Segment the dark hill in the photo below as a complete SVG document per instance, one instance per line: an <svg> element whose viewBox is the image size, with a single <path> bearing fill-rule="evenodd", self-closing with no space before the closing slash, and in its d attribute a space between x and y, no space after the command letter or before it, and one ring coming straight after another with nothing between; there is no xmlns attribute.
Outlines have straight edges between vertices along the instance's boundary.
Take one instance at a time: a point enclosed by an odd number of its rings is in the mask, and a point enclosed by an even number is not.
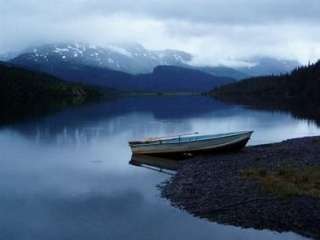
<svg viewBox="0 0 320 240"><path fill-rule="evenodd" d="M234 103L243 104L253 107L271 110L282 110L291 112L294 116L316 120L320 125L320 109L319 105L320 97L320 60L316 63L308 66L298 68L289 74L277 76L270 76L251 78L227 85L219 87L211 91L210 94L221 100L222 100Z"/></svg>
<svg viewBox="0 0 320 240"><path fill-rule="evenodd" d="M245 98L256 98L271 99L292 100L297 99L308 101L318 101L320 98L319 89L320 91L320 61L312 65L298 68L290 74L275 76L270 76L251 78L217 88L211 92L215 95L223 97L231 96Z"/></svg>
<svg viewBox="0 0 320 240"><path fill-rule="evenodd" d="M65 82L47 74L18 68L12 65L0 62L0 99L1 115L0 122L12 120L31 115L35 115L41 112L46 112L52 109L56 109L63 106L78 104L91 99L101 96L101 93L91 87L87 87L77 84L73 84Z"/></svg>
<svg viewBox="0 0 320 240"><path fill-rule="evenodd" d="M181 91L192 92L202 92L215 87L230 83L235 81L230 78L213 76L213 75L197 70L187 68L172 66L159 66L154 69L153 73L149 74L138 75L134 78L137 82L137 86L139 90L150 91L170 91L177 92Z"/></svg>
<svg viewBox="0 0 320 240"><path fill-rule="evenodd" d="M80 82L88 85L92 85L106 87L122 89L121 84L122 81L127 82L131 80L133 76L129 74L118 71L108 69L104 68L86 65L79 63L71 61L66 61L54 55L48 56L46 61L43 60L35 62L34 59L30 58L29 54L23 54L10 61L14 64L28 69L44 72L50 74L67 81L74 82Z"/></svg>

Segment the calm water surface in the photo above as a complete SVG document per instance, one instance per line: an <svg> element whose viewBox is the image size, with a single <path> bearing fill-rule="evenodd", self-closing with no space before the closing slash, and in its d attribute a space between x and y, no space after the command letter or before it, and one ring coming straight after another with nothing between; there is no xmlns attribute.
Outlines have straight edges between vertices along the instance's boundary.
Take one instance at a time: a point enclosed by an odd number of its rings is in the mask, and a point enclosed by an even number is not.
<svg viewBox="0 0 320 240"><path fill-rule="evenodd" d="M125 98L69 110L44 118L0 128L0 240L25 240L44 239L48 240L81 239L140 239L238 239L305 239L293 233L278 233L220 225L196 218L171 206L167 200L161 198L157 185L168 179L167 175L128 165L132 153L127 144L128 140L148 136L169 135L180 132L188 132L217 133L238 130L255 130L256 132L250 144L268 143L294 137L320 134L320 129L311 122L292 118L289 114L254 111L237 106L224 105L206 97L141 97L137 98Z"/></svg>

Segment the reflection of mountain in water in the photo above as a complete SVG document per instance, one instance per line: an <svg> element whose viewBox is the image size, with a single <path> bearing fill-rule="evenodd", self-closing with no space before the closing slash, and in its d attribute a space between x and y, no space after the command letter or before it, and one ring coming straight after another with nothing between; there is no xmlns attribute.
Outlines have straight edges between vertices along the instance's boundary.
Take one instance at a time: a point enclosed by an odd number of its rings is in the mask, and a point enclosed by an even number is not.
<svg viewBox="0 0 320 240"><path fill-rule="evenodd" d="M78 115L77 118L81 121L88 121L93 120L95 121L100 118L114 117L134 112L144 112L151 113L156 119L182 119L186 118L197 117L202 114L219 110L226 110L227 105L207 97L197 96L156 96L144 97L129 97L119 98L113 101L106 102L99 104L92 105L79 108L74 111L68 111L67 114Z"/></svg>
<svg viewBox="0 0 320 240"><path fill-rule="evenodd" d="M30 120L28 122L13 124L10 129L24 136L38 141L42 143L49 142L54 142L60 145L79 143L94 143L94 141L103 140L110 138L114 135L123 134L126 140L140 139L149 136L165 136L180 133L188 133L196 131L206 133L218 133L252 129L258 131L254 139L255 143L264 143L272 141L279 141L291 137L298 137L305 134L300 122L292 119L289 115L279 113L275 114L265 111L254 111L235 106L223 104L211 98L198 96L161 96L155 97L151 96L147 97L135 97L119 98L112 101L108 101L69 109L51 116ZM301 131L293 132L293 128ZM268 133L264 133L264 129L268 129ZM315 127L312 131L316 131Z"/></svg>

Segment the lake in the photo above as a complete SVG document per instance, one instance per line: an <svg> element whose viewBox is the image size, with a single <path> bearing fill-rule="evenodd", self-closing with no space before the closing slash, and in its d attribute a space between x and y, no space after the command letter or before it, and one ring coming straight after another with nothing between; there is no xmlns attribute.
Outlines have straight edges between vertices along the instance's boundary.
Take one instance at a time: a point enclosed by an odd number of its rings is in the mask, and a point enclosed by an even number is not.
<svg viewBox="0 0 320 240"><path fill-rule="evenodd" d="M239 106L226 105L207 97L193 96L159 96L120 98L100 103L70 109L48 116L2 127L0 133L0 239L15 240L43 239L48 240L81 239L135 239L139 240L162 239L244 239L306 239L293 233L277 233L266 230L260 231L216 224L192 216L171 206L166 199L161 198L158 186L169 179L168 175L129 165L131 153L127 144L128 140L143 138L147 136L164 136L183 132L217 133L242 130L256 130L249 145L275 142L290 138L305 136L320 135L320 128L311 121L295 119L289 113L271 112L252 110Z"/></svg>

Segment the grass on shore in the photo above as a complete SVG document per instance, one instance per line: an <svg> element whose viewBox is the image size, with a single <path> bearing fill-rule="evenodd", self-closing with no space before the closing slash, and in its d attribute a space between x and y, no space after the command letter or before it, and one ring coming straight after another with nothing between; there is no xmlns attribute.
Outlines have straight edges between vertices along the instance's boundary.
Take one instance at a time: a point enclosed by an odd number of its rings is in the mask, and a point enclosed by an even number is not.
<svg viewBox="0 0 320 240"><path fill-rule="evenodd" d="M264 188L268 191L273 193L281 197L304 196L309 196L313 197L320 198L320 166L307 166L309 167L302 168L284 167L274 171L269 171L265 169L254 168L242 171L241 176L246 179L250 179L255 180L262 184Z"/></svg>

